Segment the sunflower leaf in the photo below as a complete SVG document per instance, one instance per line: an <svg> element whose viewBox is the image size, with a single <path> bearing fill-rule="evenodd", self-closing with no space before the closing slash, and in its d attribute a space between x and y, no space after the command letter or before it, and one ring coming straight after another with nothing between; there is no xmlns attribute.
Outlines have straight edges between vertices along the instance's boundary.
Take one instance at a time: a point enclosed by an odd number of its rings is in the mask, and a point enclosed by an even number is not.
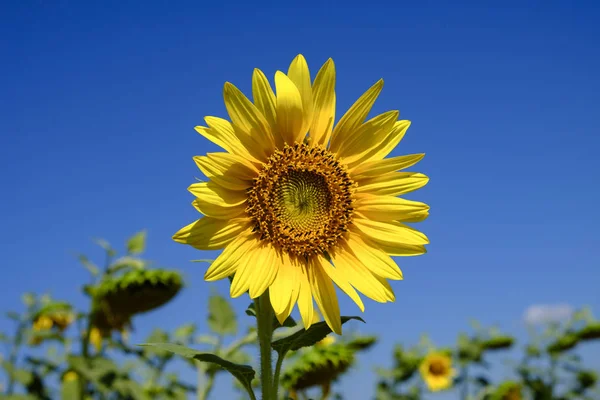
<svg viewBox="0 0 600 400"><path fill-rule="evenodd" d="M82 254L81 253L78 257L79 262L95 277L99 274L99 269L93 262L89 261L88 257Z"/></svg>
<svg viewBox="0 0 600 400"><path fill-rule="evenodd" d="M80 396L79 383L77 380L71 381L63 381L61 387L61 399L69 399L78 400L82 398Z"/></svg>
<svg viewBox="0 0 600 400"><path fill-rule="evenodd" d="M205 353L179 345L167 343L146 343L139 346L151 347L170 352L183 357L213 364L215 364L231 373L249 392L252 392L251 383L255 376L255 371L250 365L237 364L223 359L211 353Z"/></svg>
<svg viewBox="0 0 600 400"><path fill-rule="evenodd" d="M332 332L329 326L324 322L318 322L306 330L303 329L298 331L287 337L274 341L271 345L274 350L282 357L290 350L294 351L304 347L312 346L323 339ZM353 316L349 317L345 316L341 318L341 323L343 324L351 320L358 320L364 323L365 321L361 318L357 316Z"/></svg>
<svg viewBox="0 0 600 400"><path fill-rule="evenodd" d="M146 240L146 231L140 231L128 239L127 244L127 250L129 254L138 254L143 252L145 248Z"/></svg>
<svg viewBox="0 0 600 400"><path fill-rule="evenodd" d="M230 334L234 336L237 332L237 320L235 312L228 301L223 297L214 293L209 299L209 309L208 324L210 329L215 333L222 335Z"/></svg>

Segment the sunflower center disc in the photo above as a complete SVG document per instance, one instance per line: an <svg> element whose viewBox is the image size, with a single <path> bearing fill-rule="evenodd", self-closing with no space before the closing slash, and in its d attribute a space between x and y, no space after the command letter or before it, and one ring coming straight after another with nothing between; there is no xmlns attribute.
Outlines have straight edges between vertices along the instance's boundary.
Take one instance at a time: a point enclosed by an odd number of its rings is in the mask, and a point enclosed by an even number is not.
<svg viewBox="0 0 600 400"><path fill-rule="evenodd" d="M446 372L446 366L443 362L437 361L435 361L430 364L429 368L429 372L433 375L437 376L444 375Z"/></svg>
<svg viewBox="0 0 600 400"><path fill-rule="evenodd" d="M334 156L326 150L297 143L292 146L286 145L283 150L278 150L270 157L249 191L247 213L251 216L262 239L269 241L288 253L305 257L324 252L335 244L346 230L352 215L352 194L355 186L344 167L335 160Z"/></svg>

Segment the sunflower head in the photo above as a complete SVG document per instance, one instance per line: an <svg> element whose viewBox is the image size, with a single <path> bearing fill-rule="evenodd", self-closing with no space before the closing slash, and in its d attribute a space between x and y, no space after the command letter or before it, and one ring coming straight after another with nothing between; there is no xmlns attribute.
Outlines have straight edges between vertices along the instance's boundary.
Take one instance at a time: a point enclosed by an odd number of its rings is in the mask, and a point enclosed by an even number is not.
<svg viewBox="0 0 600 400"><path fill-rule="evenodd" d="M108 278L95 290L94 296L106 315L115 321L114 327L121 330L130 317L136 314L146 312L164 305L176 295L182 287L182 278L178 272L165 270L132 270L121 276Z"/></svg>
<svg viewBox="0 0 600 400"><path fill-rule="evenodd" d="M212 281L233 276L230 295L235 298L247 292L254 299L268 290L272 306L279 321L283 323L297 303L305 328L313 323L313 298L333 332L341 333L340 313L334 283L364 311L364 306L357 291L378 302L394 301L395 297L387 279L401 280L402 273L391 256L411 256L424 254L428 237L406 224L425 220L429 209L426 204L397 197L423 187L429 179L421 173L400 171L417 163L424 155L418 154L386 158L403 137L410 124L406 119L398 121L399 111L390 111L366 120L383 86L382 79L364 93L336 124L335 66L330 58L312 80L305 58L300 54L292 62L287 73L277 72L274 79L275 91L262 71L255 69L252 81L253 102L231 83L225 83L223 94L230 121L215 117L205 117L206 126L195 127L199 133L225 150L193 158L209 181L192 184L189 189L196 198L192 204L204 217L178 231L173 239L201 250L224 249L205 274L205 280Z"/></svg>
<svg viewBox="0 0 600 400"><path fill-rule="evenodd" d="M565 352L575 347L579 341L579 337L576 335L571 333L567 333L557 339L546 348L549 353L556 354Z"/></svg>
<svg viewBox="0 0 600 400"><path fill-rule="evenodd" d="M480 343L484 350L496 350L507 349L512 346L514 342L514 338L507 336L497 336L486 340Z"/></svg>
<svg viewBox="0 0 600 400"><path fill-rule="evenodd" d="M420 365L419 370L423 379L431 391L438 391L446 389L452 386L454 377L456 374L452 366L452 361L451 357L444 353L437 352L428 354L422 361Z"/></svg>
<svg viewBox="0 0 600 400"><path fill-rule="evenodd" d="M41 315L33 321L33 323L32 327L33 331L42 331L49 330L51 329L53 325L53 321L50 317L45 315Z"/></svg>
<svg viewBox="0 0 600 400"><path fill-rule="evenodd" d="M578 336L580 340L589 340L600 339L600 322L591 322L593 323L589 323L577 333L577 337Z"/></svg>
<svg viewBox="0 0 600 400"><path fill-rule="evenodd" d="M507 381L498 386L498 388L491 394L491 400L522 400L522 389L520 384L516 382L511 381Z"/></svg>

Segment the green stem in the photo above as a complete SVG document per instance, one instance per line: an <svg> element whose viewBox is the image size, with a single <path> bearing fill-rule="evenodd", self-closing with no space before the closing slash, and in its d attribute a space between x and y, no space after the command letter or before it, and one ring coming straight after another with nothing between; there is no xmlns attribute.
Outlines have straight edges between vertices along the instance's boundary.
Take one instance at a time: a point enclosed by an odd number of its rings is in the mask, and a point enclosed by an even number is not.
<svg viewBox="0 0 600 400"><path fill-rule="evenodd" d="M15 336L13 339L13 342L11 352L8 361L11 366L16 367L18 352L21 346L23 338L25 326L24 321L20 321L17 328ZM7 394L9 395L13 394L15 381L14 374L10 372L9 377L9 381L7 385Z"/></svg>
<svg viewBox="0 0 600 400"><path fill-rule="evenodd" d="M468 367L466 363L465 363L463 367L462 374L463 379L462 386L462 392L461 397L463 400L467 400L469 395L468 384L469 377L468 374Z"/></svg>
<svg viewBox="0 0 600 400"><path fill-rule="evenodd" d="M261 370L261 378L262 400L277 400L273 395L272 357L271 343L273 332L273 320L274 316L272 306L271 306L268 292L266 292L254 301L257 312L257 330L260 348Z"/></svg>
<svg viewBox="0 0 600 400"><path fill-rule="evenodd" d="M278 399L278 395L279 383L280 375L283 362L285 357L279 355L277 360L276 363L275 371L273 381L273 399L276 400Z"/></svg>

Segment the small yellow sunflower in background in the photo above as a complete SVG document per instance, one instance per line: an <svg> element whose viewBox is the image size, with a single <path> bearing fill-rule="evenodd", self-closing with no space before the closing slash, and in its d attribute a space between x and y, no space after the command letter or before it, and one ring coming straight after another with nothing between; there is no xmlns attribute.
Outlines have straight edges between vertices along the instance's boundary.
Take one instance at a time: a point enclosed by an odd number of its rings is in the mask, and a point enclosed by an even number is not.
<svg viewBox="0 0 600 400"><path fill-rule="evenodd" d="M446 389L452 386L454 377L456 373L452 367L452 362L451 357L443 353L431 353L424 358L419 367L420 372L423 379L431 391L438 391Z"/></svg>
<svg viewBox="0 0 600 400"><path fill-rule="evenodd" d="M104 336L99 328L95 327L92 327L90 333L89 338L89 342L93 345L97 352L98 352L102 349L103 339L104 341Z"/></svg>
<svg viewBox="0 0 600 400"><path fill-rule="evenodd" d="M62 379L64 383L65 382L70 382L75 381L79 379L79 375L74 371L69 371L64 374Z"/></svg>
<svg viewBox="0 0 600 400"><path fill-rule="evenodd" d="M53 321L49 316L43 315L34 320L33 322L33 326L32 327L33 331L43 331L51 329L53 325Z"/></svg>
<svg viewBox="0 0 600 400"><path fill-rule="evenodd" d="M377 302L395 301L395 294L386 279L401 280L403 275L391 256L412 256L424 254L427 236L405 224L424 220L428 215L429 205L397 197L423 187L429 179L420 173L398 171L412 166L423 158L421 154L385 158L402 139L410 124L406 119L398 121L399 111L388 111L364 122L383 86L381 79L359 98L334 127L336 98L335 91L335 67L331 58L324 64L312 83L307 63L301 54L292 61L287 74L279 71L275 74L275 93L263 72L255 68L252 81L253 103L228 81L224 87L224 100L231 122L217 117L205 117L206 126L195 127L199 133L226 151L194 157L197 166L210 180L190 185L189 191L197 197L192 205L205 216L178 231L173 237L175 241L203 250L225 249L204 274L208 282L234 275L230 290L231 297L237 297L248 291L251 298L257 298L268 289L272 306L279 321L283 323L297 303L305 328L313 322L315 300L327 323L335 333L341 333L340 313L334 283L365 311L357 290Z"/></svg>

